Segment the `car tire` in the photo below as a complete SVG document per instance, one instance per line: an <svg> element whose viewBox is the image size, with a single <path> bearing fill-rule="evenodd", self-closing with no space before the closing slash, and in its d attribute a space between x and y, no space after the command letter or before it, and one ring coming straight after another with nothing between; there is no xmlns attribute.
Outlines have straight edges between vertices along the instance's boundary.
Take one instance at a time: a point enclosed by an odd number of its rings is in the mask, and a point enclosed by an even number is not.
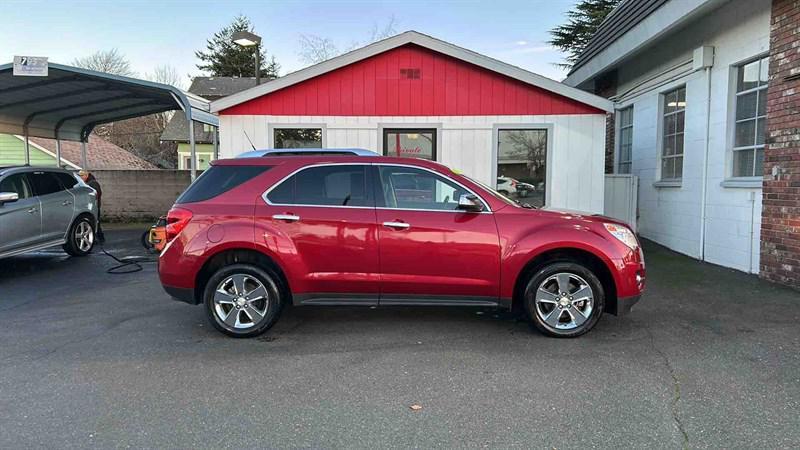
<svg viewBox="0 0 800 450"><path fill-rule="evenodd" d="M529 279L524 292L524 304L531 323L540 331L547 336L568 338L581 336L591 330L598 322L603 312L605 299L605 294L601 283L595 274L586 266L572 262L553 262L535 271Z"/></svg>
<svg viewBox="0 0 800 450"><path fill-rule="evenodd" d="M234 264L222 268L213 274L206 285L203 295L207 318L216 329L229 336L237 338L248 338L260 335L272 327L280 315L283 303L283 298L275 275L257 266L246 264Z"/></svg>
<svg viewBox="0 0 800 450"><path fill-rule="evenodd" d="M79 257L88 255L91 251L96 240L95 229L89 216L81 216L73 222L68 231L66 243L62 247L69 255Z"/></svg>

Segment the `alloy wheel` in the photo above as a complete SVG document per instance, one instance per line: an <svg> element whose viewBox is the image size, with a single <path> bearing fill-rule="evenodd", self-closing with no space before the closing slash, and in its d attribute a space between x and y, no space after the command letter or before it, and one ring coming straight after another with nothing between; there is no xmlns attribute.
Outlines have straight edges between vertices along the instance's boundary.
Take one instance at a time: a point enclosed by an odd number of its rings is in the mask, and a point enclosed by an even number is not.
<svg viewBox="0 0 800 450"><path fill-rule="evenodd" d="M74 236L76 245L81 252L89 252L93 246L94 240L94 232L90 224L85 221L81 221L77 226L75 230Z"/></svg>
<svg viewBox="0 0 800 450"><path fill-rule="evenodd" d="M269 294L264 285L256 278L247 274L235 274L226 278L218 284L214 294L214 311L219 321L231 328L242 330L257 326L266 317L269 306Z"/></svg>
<svg viewBox="0 0 800 450"><path fill-rule="evenodd" d="M573 273L561 272L546 278L537 288L535 297L536 313L541 320L550 327L557 330L573 330L582 326L591 316L594 306L594 294L589 284L581 277Z"/></svg>

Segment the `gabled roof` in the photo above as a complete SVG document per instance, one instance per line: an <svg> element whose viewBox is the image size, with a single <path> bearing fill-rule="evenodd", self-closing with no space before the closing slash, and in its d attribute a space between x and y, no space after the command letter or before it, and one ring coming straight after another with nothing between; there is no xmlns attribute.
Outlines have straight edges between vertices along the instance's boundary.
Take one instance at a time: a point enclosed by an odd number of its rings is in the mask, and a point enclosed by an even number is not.
<svg viewBox="0 0 800 450"><path fill-rule="evenodd" d="M566 85L551 79L477 53L438 39L413 31L408 31L403 33L371 44L364 47L300 70L252 88L212 102L210 111L217 112L293 85L401 46L414 44L504 75L509 77L585 104L609 112L613 111L613 104L606 99Z"/></svg>
<svg viewBox="0 0 800 450"><path fill-rule="evenodd" d="M90 134L87 145L87 163L90 169L100 170L158 169L155 165L98 136ZM81 144L73 141L61 141L61 148L62 163L79 170L81 161ZM32 146L56 158L56 141L52 139L35 137L30 137L29 141ZM20 141L25 139L21 136L15 135Z"/></svg>
<svg viewBox="0 0 800 450"><path fill-rule="evenodd" d="M193 78L191 85L187 92L198 95L209 100L215 100L256 86L256 82L254 77L220 77L216 76L210 77L205 77L199 76Z"/></svg>

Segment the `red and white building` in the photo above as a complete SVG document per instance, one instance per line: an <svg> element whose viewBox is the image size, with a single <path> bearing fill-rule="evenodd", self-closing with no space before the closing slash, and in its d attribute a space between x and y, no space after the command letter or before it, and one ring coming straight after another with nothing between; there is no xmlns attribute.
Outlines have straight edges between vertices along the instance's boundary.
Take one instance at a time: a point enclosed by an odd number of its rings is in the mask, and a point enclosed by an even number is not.
<svg viewBox="0 0 800 450"><path fill-rule="evenodd" d="M252 149L249 140L258 148L320 147L333 148L366 148L383 154L434 159L490 185L495 185L534 205L603 213L605 126L606 113L613 111L612 101L416 32L409 31L213 102L211 108L220 118L220 155L227 158Z"/></svg>

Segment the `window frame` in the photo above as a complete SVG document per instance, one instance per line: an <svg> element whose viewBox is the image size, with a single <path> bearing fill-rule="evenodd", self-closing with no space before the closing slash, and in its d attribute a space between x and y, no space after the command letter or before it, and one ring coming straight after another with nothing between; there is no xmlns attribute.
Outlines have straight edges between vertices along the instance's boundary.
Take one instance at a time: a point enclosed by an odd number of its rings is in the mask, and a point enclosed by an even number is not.
<svg viewBox="0 0 800 450"><path fill-rule="evenodd" d="M624 174L628 175L632 174L633 148L633 139L634 117L635 112L634 105L630 104L617 110L615 113L616 120L615 129L615 144L614 167L614 174ZM622 144L621 140L622 132L627 129L631 129L630 155L630 159L626 161L621 161L621 152ZM622 125L622 112L629 110L630 112L631 121L629 125ZM620 164L628 164L628 172L620 172Z"/></svg>
<svg viewBox="0 0 800 450"><path fill-rule="evenodd" d="M275 150L275 131L283 129L319 129L321 133L321 148L327 148L327 125L324 123L272 123L268 125L268 147Z"/></svg>
<svg viewBox="0 0 800 450"><path fill-rule="evenodd" d="M759 98L763 95L767 95L769 80L762 84L760 80L761 67L764 62L769 66L769 54L763 53L731 65L731 106L729 122L730 126L729 139L729 169L727 169L728 180L736 182L743 181L752 181L760 184L764 174L738 175L734 173L737 152L744 151L753 151L753 170L755 171L758 152L760 151L763 157L766 144L766 125L767 113L765 109L764 115L758 115ZM758 61L759 77L759 84L755 87L738 92L738 80L740 72L748 65ZM736 146L736 130L737 124L753 120L754 123L753 145L743 146ZM755 115L744 119L737 119L737 110L739 103L739 98L756 92ZM765 122L765 130L764 143L758 145L758 122ZM763 169L763 160L762 158L762 171Z"/></svg>
<svg viewBox="0 0 800 450"><path fill-rule="evenodd" d="M658 144L658 183L663 183L663 185L681 185L683 178L683 174L685 155L686 114L688 102L687 99L687 88L686 84L680 84L661 92L659 96L660 101L658 132L659 137ZM674 159L681 158L681 171L679 176L667 178L663 171L663 163L665 158ZM683 111L684 124L683 131L668 134L665 127L668 116L676 116ZM682 147L682 153L678 154L668 155L664 154L665 149L664 142L667 137L672 136L676 137L676 144L678 135L681 135ZM677 109L674 111L666 112L667 104L667 97L671 94L679 91L684 90L684 105L682 109Z"/></svg>
<svg viewBox="0 0 800 450"><path fill-rule="evenodd" d="M373 179L374 175L371 168L372 164L367 163L349 162L343 162L341 163L323 163L308 165L298 168L276 182L265 191L261 195L263 201L270 206L295 207L339 208L362 209L375 209L376 204L374 183ZM315 168L324 167L332 167L334 166L360 166L365 167L365 191L367 194L367 199L372 201L372 205L361 206L351 205L324 205L293 203L274 203L267 198L271 192L288 180L303 171Z"/></svg>
<svg viewBox="0 0 800 450"><path fill-rule="evenodd" d="M435 127L384 127L380 128L382 144L382 155L396 157L396 155L389 154L388 149L388 133L405 134L413 133L418 134L432 134L432 152L431 159L420 157L418 158L430 161L438 161L439 129Z"/></svg>
<svg viewBox="0 0 800 450"><path fill-rule="evenodd" d="M546 130L546 136L545 178L544 203L541 208L545 208L551 205L552 188L551 181L553 178L552 170L553 152L553 143L555 139L555 123L540 123L493 123L492 140L491 185L495 190L497 185L499 158L499 135L501 131L514 130Z"/></svg>

